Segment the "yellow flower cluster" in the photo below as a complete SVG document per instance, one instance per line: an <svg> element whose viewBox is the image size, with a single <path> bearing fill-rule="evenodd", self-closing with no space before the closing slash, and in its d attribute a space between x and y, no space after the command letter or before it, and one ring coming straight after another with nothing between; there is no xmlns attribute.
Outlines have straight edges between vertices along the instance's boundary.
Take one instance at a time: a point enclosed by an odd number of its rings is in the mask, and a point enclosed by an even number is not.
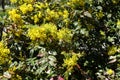
<svg viewBox="0 0 120 80"><path fill-rule="evenodd" d="M74 68L73 67L77 65L77 62L79 58L78 57L80 56L74 53L73 55L72 53L72 57L64 59L63 67L67 67L68 71L70 68L70 70Z"/></svg>
<svg viewBox="0 0 120 80"><path fill-rule="evenodd" d="M104 14L101 9L100 11L96 13L96 17L99 19L101 19L104 15Z"/></svg>
<svg viewBox="0 0 120 80"><path fill-rule="evenodd" d="M31 23L33 20L35 25L36 24L37 24L42 21L46 22L49 21L57 21L55 20L59 21L58 20L62 21L66 24L68 24L69 20L68 22L69 12L68 10L63 8L62 10L55 9L51 9L49 3L45 2L36 2L35 4L35 0L19 0L19 1L17 0L18 5L19 4L18 8L13 10L9 11L10 12L10 16L13 21L15 22L20 19L18 19L18 18L22 18L21 19L27 21L25 20L29 20L30 22L30 19L25 19L27 18L31 18ZM15 15L15 16L13 15L14 13ZM20 1L20 5L19 3ZM34 3L31 3L32 2Z"/></svg>
<svg viewBox="0 0 120 80"><path fill-rule="evenodd" d="M54 24L50 23L48 24L44 24L39 27L35 27L28 30L28 36L29 36L31 40L39 40L43 41L43 42L47 40L47 37L50 37L47 35L52 35L50 36L54 37L56 32L57 32L57 28Z"/></svg>
<svg viewBox="0 0 120 80"><path fill-rule="evenodd" d="M39 12L30 18L35 21L34 22L36 25L37 21L38 23L41 17L42 19L42 14L43 13Z"/></svg>
<svg viewBox="0 0 120 80"><path fill-rule="evenodd" d="M115 74L113 73L115 72L111 69L109 69L105 72L109 75Z"/></svg>
<svg viewBox="0 0 120 80"><path fill-rule="evenodd" d="M10 2L14 4L18 2L19 3L21 4L26 3L33 3L37 0L10 0Z"/></svg>
<svg viewBox="0 0 120 80"><path fill-rule="evenodd" d="M47 16L46 14L46 20L49 20L47 21L54 19L58 19L59 17L59 16L58 12L54 11L55 10L50 10L49 7L46 11Z"/></svg>
<svg viewBox="0 0 120 80"><path fill-rule="evenodd" d="M37 0L22 0L26 3L32 3L36 1Z"/></svg>
<svg viewBox="0 0 120 80"><path fill-rule="evenodd" d="M45 3L37 2L37 4L35 4L35 7L39 9L46 8L48 7L48 3Z"/></svg>
<svg viewBox="0 0 120 80"><path fill-rule="evenodd" d="M57 28L54 24L50 23L46 24L44 24L39 27L30 28L28 31L28 37L30 37L30 39L34 41L37 40L43 41L43 42L47 40L48 39L55 39L56 40L57 39L61 41L70 42L72 37L72 35L71 30L70 30L67 28L63 28L59 30L57 30Z"/></svg>
<svg viewBox="0 0 120 80"><path fill-rule="evenodd" d="M67 4L74 7L73 5L76 4L82 6L86 5L85 4L85 0L69 0L71 1L67 2Z"/></svg>
<svg viewBox="0 0 120 80"><path fill-rule="evenodd" d="M30 38L30 39L34 41L35 40L39 40L44 41L46 39L46 35L45 30L44 28L36 27L34 28L32 28L28 30L28 35Z"/></svg>
<svg viewBox="0 0 120 80"><path fill-rule="evenodd" d="M59 30L57 34L58 39L66 42L70 42L72 38L73 34L72 36L72 31L67 28L63 28Z"/></svg>
<svg viewBox="0 0 120 80"><path fill-rule="evenodd" d="M17 10L16 9L12 9L12 10L8 12L10 19L11 19L16 23L21 23L22 21L21 15L19 14L17 14Z"/></svg>
<svg viewBox="0 0 120 80"><path fill-rule="evenodd" d="M16 0L10 0L11 3L16 3L18 1Z"/></svg>
<svg viewBox="0 0 120 80"><path fill-rule="evenodd" d="M66 20L69 16L69 12L66 10L62 11L64 12L60 11L51 10L49 8L45 9L45 11L39 11L34 15L31 17L32 21L33 19L35 24L39 22L42 18L44 16L45 17L44 20L47 21L51 21L59 19L63 19L63 21L67 21ZM42 6L45 5L45 4L41 3L41 5L36 4L37 8L41 9L44 8L46 8ZM46 4L46 5L47 5L48 4Z"/></svg>
<svg viewBox="0 0 120 80"><path fill-rule="evenodd" d="M57 27L53 24L51 23L47 24L45 24L41 25L41 28L44 28L46 31L46 35L51 37L56 38Z"/></svg>
<svg viewBox="0 0 120 80"><path fill-rule="evenodd" d="M63 14L63 19L65 19L69 17L69 12L66 10L64 10L62 16Z"/></svg>
<svg viewBox="0 0 120 80"><path fill-rule="evenodd" d="M39 23L39 18L37 14L36 14L30 18L35 21L33 22L36 24L38 21Z"/></svg>
<svg viewBox="0 0 120 80"><path fill-rule="evenodd" d="M114 55L117 51L117 47L115 46L113 46L109 48L108 53L109 56Z"/></svg>
<svg viewBox="0 0 120 80"><path fill-rule="evenodd" d="M33 4L29 4L25 3L20 6L20 9L24 15L25 14L28 12L30 12L34 9L32 5Z"/></svg>
<svg viewBox="0 0 120 80"><path fill-rule="evenodd" d="M0 65L3 64L5 64L7 61L9 64L10 58L9 53L10 55L10 50L2 43L4 42L0 42Z"/></svg>

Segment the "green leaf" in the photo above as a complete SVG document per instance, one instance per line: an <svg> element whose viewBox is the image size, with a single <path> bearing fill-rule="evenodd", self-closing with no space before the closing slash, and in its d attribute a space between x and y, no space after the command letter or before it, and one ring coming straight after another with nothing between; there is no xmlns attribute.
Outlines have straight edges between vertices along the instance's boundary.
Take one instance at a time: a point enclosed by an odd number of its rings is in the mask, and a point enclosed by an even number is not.
<svg viewBox="0 0 120 80"><path fill-rule="evenodd" d="M114 42L115 37L112 37L108 36L108 41L110 42Z"/></svg>
<svg viewBox="0 0 120 80"><path fill-rule="evenodd" d="M80 33L86 36L90 35L89 34L88 31L84 28L83 27L80 31Z"/></svg>
<svg viewBox="0 0 120 80"><path fill-rule="evenodd" d="M100 29L100 34L103 36L105 36L105 32L101 30Z"/></svg>
<svg viewBox="0 0 120 80"><path fill-rule="evenodd" d="M92 18L92 15L87 11L83 13L85 14L84 15L90 18Z"/></svg>
<svg viewBox="0 0 120 80"><path fill-rule="evenodd" d="M53 56L49 56L48 58L49 60L54 62L55 60L56 62L56 58Z"/></svg>

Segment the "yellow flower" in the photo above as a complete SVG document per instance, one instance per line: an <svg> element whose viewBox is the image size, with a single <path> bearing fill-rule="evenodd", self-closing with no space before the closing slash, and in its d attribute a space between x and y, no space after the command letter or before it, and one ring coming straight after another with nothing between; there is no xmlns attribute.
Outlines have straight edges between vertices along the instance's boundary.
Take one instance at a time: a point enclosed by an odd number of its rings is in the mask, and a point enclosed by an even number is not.
<svg viewBox="0 0 120 80"><path fill-rule="evenodd" d="M16 14L16 9L13 9L8 12L8 13L13 15Z"/></svg>
<svg viewBox="0 0 120 80"><path fill-rule="evenodd" d="M36 25L37 21L38 23L41 17L42 17L42 13L40 12L39 12L30 18L35 21L34 22Z"/></svg>
<svg viewBox="0 0 120 80"><path fill-rule="evenodd" d="M15 21L21 18L21 15L19 14L14 14L15 18L14 16L15 19L12 20Z"/></svg>
<svg viewBox="0 0 120 80"><path fill-rule="evenodd" d="M37 14L33 16L34 23L37 23L39 20L38 16L37 15Z"/></svg>
<svg viewBox="0 0 120 80"><path fill-rule="evenodd" d="M36 7L39 9L43 8L38 4L35 4L35 8Z"/></svg>
<svg viewBox="0 0 120 80"><path fill-rule="evenodd" d="M44 41L46 38L45 29L44 28L36 27L34 28L32 28L28 30L28 35L30 38L30 39L34 41L35 40L39 40Z"/></svg>
<svg viewBox="0 0 120 80"><path fill-rule="evenodd" d="M51 23L49 23L41 25L41 27L46 29L48 31L52 32L52 33L57 31L57 28L55 24Z"/></svg>
<svg viewBox="0 0 120 80"><path fill-rule="evenodd" d="M11 3L16 3L18 1L16 0L10 0Z"/></svg>
<svg viewBox="0 0 120 80"><path fill-rule="evenodd" d="M69 66L67 67L72 67L76 65L76 64L72 59L72 58L68 59L65 59L64 61L64 65Z"/></svg>
<svg viewBox="0 0 120 80"><path fill-rule="evenodd" d="M48 3L45 3L45 7L48 7Z"/></svg>
<svg viewBox="0 0 120 80"><path fill-rule="evenodd" d="M20 6L20 10L21 10L23 14L26 14L27 10L27 7L25 2L24 4Z"/></svg>
<svg viewBox="0 0 120 80"><path fill-rule="evenodd" d="M32 3L36 1L37 0L22 0L26 3Z"/></svg>
<svg viewBox="0 0 120 80"><path fill-rule="evenodd" d="M72 34L70 29L66 28L64 28L60 29L57 33L58 39L66 42L70 42L72 38Z"/></svg>
<svg viewBox="0 0 120 80"><path fill-rule="evenodd" d="M29 4L27 5L28 11L32 11L33 9L33 8L32 4Z"/></svg>
<svg viewBox="0 0 120 80"><path fill-rule="evenodd" d="M30 39L34 41L39 40L43 42L47 40L47 39L52 37L53 38L55 39L57 35L56 32L57 32L57 28L54 24L50 23L46 24L43 24L39 27L35 27L28 30L28 37L30 37Z"/></svg>
<svg viewBox="0 0 120 80"><path fill-rule="evenodd" d="M52 39L57 40L55 39L61 40L66 42L70 42L72 38L72 35L71 30L70 30L67 28L63 28L59 30L58 31L56 25L52 24L54 23L46 23L48 24L43 24L39 27L35 27L28 30L28 37L30 37L30 39L34 41L35 40L40 40L44 42L45 41L48 39Z"/></svg>
<svg viewBox="0 0 120 80"><path fill-rule="evenodd" d="M44 3L40 3L41 8L44 8L45 7Z"/></svg>
<svg viewBox="0 0 120 80"><path fill-rule="evenodd" d="M74 4L77 4L81 6L84 6L85 4L85 0L72 0L70 1Z"/></svg>
<svg viewBox="0 0 120 80"><path fill-rule="evenodd" d="M0 42L0 65L4 64L8 62L9 63L10 62L10 58L9 53L10 55L10 50L2 43L4 42Z"/></svg>
<svg viewBox="0 0 120 80"><path fill-rule="evenodd" d="M64 10L63 13L63 17L64 19L68 18L69 14L67 10Z"/></svg>
<svg viewBox="0 0 120 80"><path fill-rule="evenodd" d="M115 46L113 46L109 48L108 53L109 56L114 55L117 51L117 47Z"/></svg>
<svg viewBox="0 0 120 80"><path fill-rule="evenodd" d="M115 74L113 73L115 72L111 69L109 69L105 72L109 75Z"/></svg>
<svg viewBox="0 0 120 80"><path fill-rule="evenodd" d="M46 10L46 20L49 20L47 21L54 19L59 19L59 13L57 11L53 10L50 10L49 8L47 9ZM62 13L62 15L63 15L63 14Z"/></svg>
<svg viewBox="0 0 120 80"><path fill-rule="evenodd" d="M101 11L99 11L96 15L97 18L100 19L104 16L104 13Z"/></svg>
<svg viewBox="0 0 120 80"><path fill-rule="evenodd" d="M38 17L41 18L42 17L42 13L40 12L38 12Z"/></svg>
<svg viewBox="0 0 120 80"><path fill-rule="evenodd" d="M33 8L32 4L27 4L25 3L20 6L20 10L21 10L23 14L26 14L29 10L30 12L34 9Z"/></svg>
<svg viewBox="0 0 120 80"><path fill-rule="evenodd" d="M57 28L55 24L49 23L47 24L46 24L41 25L41 28L44 28L46 30L46 34L51 37L53 37L55 39L57 35Z"/></svg>
<svg viewBox="0 0 120 80"><path fill-rule="evenodd" d="M61 17L63 14L60 10L58 13Z"/></svg>
<svg viewBox="0 0 120 80"><path fill-rule="evenodd" d="M74 55L73 53L71 58L68 58L64 59L64 61L63 66L66 67L68 68L66 69L72 69L77 63L78 59L78 55L74 53Z"/></svg>
<svg viewBox="0 0 120 80"><path fill-rule="evenodd" d="M17 10L16 9L12 9L12 10L8 12L10 19L11 19L16 23L17 22L21 23L22 21L21 15L19 14L17 14Z"/></svg>
<svg viewBox="0 0 120 80"><path fill-rule="evenodd" d="M48 3L37 2L35 5L35 7L39 8L37 9L47 8L48 7Z"/></svg>

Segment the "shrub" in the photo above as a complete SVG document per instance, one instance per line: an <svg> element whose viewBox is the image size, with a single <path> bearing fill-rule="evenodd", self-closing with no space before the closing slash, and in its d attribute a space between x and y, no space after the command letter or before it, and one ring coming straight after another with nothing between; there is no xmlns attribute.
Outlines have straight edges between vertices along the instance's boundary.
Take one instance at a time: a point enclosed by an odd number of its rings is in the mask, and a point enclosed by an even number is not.
<svg viewBox="0 0 120 80"><path fill-rule="evenodd" d="M1 63L1 78L9 79L30 80L36 80L41 79L39 80L53 79L58 78L68 80L84 80L88 79L97 80L105 80L103 79L118 80L120 77L120 59L119 61L120 55L120 11L120 0L106 0L108 1L102 0L47 0L43 1L31 0L11 0L11 4L15 6L15 8L11 9L6 16L4 22L4 29L2 37L2 41L5 41L6 45L6 50L10 50L9 53L5 53L7 60L4 60L6 64ZM8 58L12 61L9 63Z"/></svg>

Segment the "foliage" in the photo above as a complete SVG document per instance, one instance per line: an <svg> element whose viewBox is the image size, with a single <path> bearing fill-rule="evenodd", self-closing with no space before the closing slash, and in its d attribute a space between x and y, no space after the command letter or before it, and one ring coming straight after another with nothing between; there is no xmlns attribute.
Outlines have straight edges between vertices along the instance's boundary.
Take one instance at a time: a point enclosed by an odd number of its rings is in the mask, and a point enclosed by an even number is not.
<svg viewBox="0 0 120 80"><path fill-rule="evenodd" d="M7 79L14 80L46 80L50 79L56 80L56 78L60 78L57 80L63 80L61 79L70 80L85 80L89 79L96 80L119 80L120 76L120 31L120 0L44 0L40 1L34 0L11 0L11 5L15 7L9 10L6 15L0 18L1 23L4 24L0 27L3 27L2 35L2 39L0 43L0 60L1 58L0 65L0 78L4 80L4 79L9 80Z"/></svg>

